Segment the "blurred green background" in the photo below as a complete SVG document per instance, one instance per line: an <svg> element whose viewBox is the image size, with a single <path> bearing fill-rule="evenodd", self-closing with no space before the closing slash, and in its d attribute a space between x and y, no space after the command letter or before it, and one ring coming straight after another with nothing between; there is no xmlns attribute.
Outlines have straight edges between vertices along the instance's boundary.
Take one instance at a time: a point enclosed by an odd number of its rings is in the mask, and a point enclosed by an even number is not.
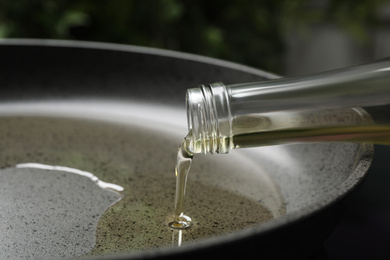
<svg viewBox="0 0 390 260"><path fill-rule="evenodd" d="M309 38L317 24L331 24L352 37L361 48L372 46L370 31L374 28L380 28L387 25L380 18L378 12L387 1L381 0L335 0L323 1L293 0L229 1L215 0L211 1L203 0L198 1L184 0L98 0L94 1L84 0L75 1L63 0L0 0L0 38L37 38L66 39L118 43L147 46L181 51L214 57L236 62L282 74L286 73L285 65L286 45L286 34L293 32Z"/></svg>

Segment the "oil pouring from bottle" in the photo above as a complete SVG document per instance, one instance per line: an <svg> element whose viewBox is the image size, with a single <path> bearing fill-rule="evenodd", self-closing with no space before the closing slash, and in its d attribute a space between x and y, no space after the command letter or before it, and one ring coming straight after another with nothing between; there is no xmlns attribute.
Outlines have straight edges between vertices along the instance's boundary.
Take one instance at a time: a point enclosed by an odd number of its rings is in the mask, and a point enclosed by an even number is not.
<svg viewBox="0 0 390 260"><path fill-rule="evenodd" d="M175 228L186 228L190 226L190 220L183 212L185 190L188 171L191 165L193 155L199 153L227 153L233 149L279 144L309 142L367 142L381 144L390 144L390 108L386 105L390 104L390 58L369 64L325 72L304 77L278 79L261 82L227 85L220 83L214 83L187 90L186 99L187 116L189 133L179 150L176 172L177 176L177 183L175 205L175 219L170 225ZM348 113L361 115L361 120L349 120Z"/></svg>
<svg viewBox="0 0 390 260"><path fill-rule="evenodd" d="M184 202L186 189L187 177L192 163L193 155L192 153L188 152L187 147L184 141L178 148L177 160L175 169L176 181L175 209L174 214L174 220L168 224L169 226L176 229L185 229L191 227L191 218L184 214Z"/></svg>

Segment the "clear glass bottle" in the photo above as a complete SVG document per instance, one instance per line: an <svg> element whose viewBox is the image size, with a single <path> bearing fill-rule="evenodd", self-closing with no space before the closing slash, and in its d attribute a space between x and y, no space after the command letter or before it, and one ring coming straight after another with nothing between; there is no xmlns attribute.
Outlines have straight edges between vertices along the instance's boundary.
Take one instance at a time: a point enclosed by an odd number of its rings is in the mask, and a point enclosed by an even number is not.
<svg viewBox="0 0 390 260"><path fill-rule="evenodd" d="M231 149L284 143L303 142L338 141L359 142L371 142L385 144L390 144L390 112L385 105L390 104L390 59L386 59L374 63L330 71L304 77L286 78L253 83L238 84L225 86L221 83L214 83L187 90L186 101L189 133L186 139L187 149L192 153L228 153ZM380 121L374 121L361 107L374 107L373 111L379 115Z"/></svg>

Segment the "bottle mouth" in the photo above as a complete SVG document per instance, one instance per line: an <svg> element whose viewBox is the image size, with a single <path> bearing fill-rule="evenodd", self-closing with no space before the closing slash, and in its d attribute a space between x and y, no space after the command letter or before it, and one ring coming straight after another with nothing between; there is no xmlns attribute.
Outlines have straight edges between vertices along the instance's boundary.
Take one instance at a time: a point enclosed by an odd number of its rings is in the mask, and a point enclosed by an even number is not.
<svg viewBox="0 0 390 260"><path fill-rule="evenodd" d="M188 89L186 95L186 101L187 119L189 134L186 139L188 150L193 153L227 153L231 148L226 146L226 137L231 137L231 118L226 87L221 83L214 83L209 85L202 85L197 88ZM220 141L224 139L224 143Z"/></svg>
<svg viewBox="0 0 390 260"><path fill-rule="evenodd" d="M189 134L186 139L188 149L193 153L214 153L217 149L215 140L217 139L218 132L218 128L213 99L211 89L205 85L201 85L200 87L187 90L186 100L187 114L187 119Z"/></svg>

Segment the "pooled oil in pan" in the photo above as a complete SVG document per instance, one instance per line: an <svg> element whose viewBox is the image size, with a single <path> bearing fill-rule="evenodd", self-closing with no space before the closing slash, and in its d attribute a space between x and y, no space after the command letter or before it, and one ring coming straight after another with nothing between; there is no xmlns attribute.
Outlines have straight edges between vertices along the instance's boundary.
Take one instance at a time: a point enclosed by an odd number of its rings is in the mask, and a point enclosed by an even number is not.
<svg viewBox="0 0 390 260"><path fill-rule="evenodd" d="M155 111L146 111L142 105L136 106L143 116L127 113L125 117L113 117L119 110L135 111L133 107L113 108L104 104L69 104L47 103L37 108L32 103L21 110L20 106L3 108L0 117L0 146L1 186L21 191L1 196L2 204L12 210L12 214L2 211L2 219L7 221L5 228L13 227L15 232L3 231L5 241L7 234L20 244L13 246L4 242L1 246L9 248L6 254L24 258L61 258L135 251L159 247L176 246L246 228L267 221L284 213L284 205L277 188L269 178L256 167L256 163L242 163L242 158L232 153L223 158L199 156L191 171L187 185L186 210L192 219L192 227L180 231L170 228L168 224L174 218L175 178L174 169L177 153L177 145L182 139L182 129L176 132L154 120ZM98 181L124 189L116 190L98 185ZM33 245L35 240L36 244L34 251L25 247L23 253L19 250L24 244ZM46 243L37 239L45 236L52 242ZM78 172L93 174L86 176L74 173ZM45 216L50 216L51 222L45 221Z"/></svg>

